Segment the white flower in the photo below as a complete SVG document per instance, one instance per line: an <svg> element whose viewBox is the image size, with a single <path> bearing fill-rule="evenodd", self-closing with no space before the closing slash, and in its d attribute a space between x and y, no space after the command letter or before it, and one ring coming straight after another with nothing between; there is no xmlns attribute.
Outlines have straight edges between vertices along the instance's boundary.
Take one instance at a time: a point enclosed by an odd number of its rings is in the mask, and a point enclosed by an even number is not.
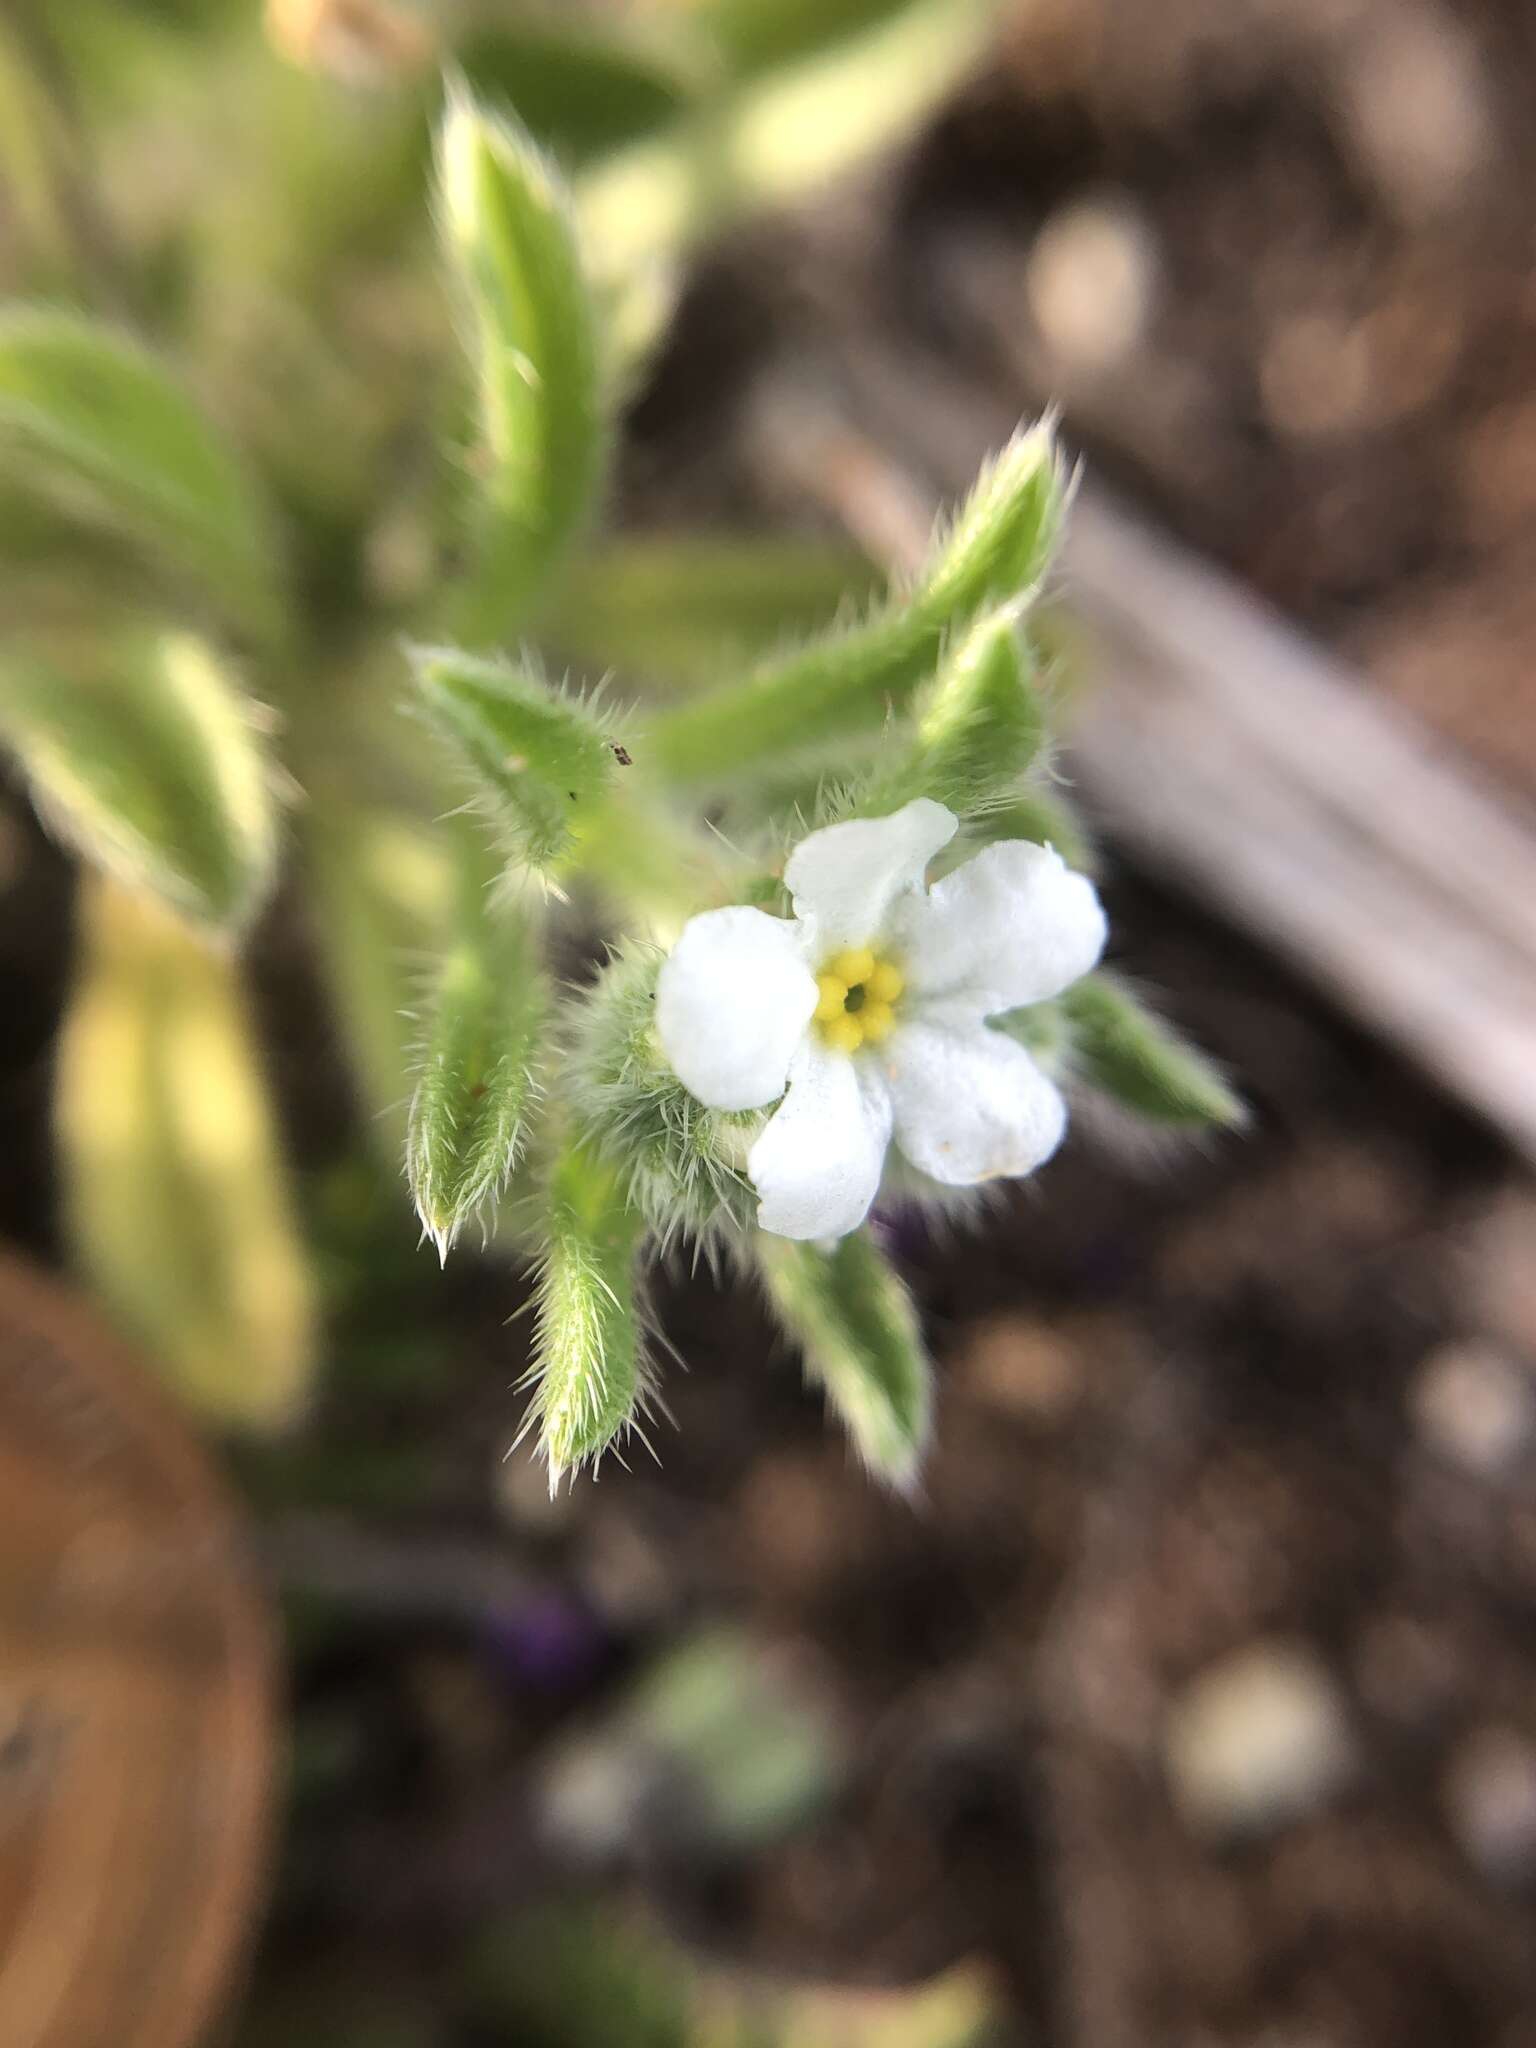
<svg viewBox="0 0 1536 2048"><path fill-rule="evenodd" d="M1105 940L1105 918L1092 885L1049 848L1019 840L994 843L930 888L923 883L928 864L958 829L951 811L921 798L887 818L842 823L809 835L793 852L784 871L795 914L790 921L744 906L706 912L687 923L659 978L656 1013L661 1046L687 1090L712 1109L744 1112L785 1098L754 1143L747 1159L763 1229L794 1239L836 1238L858 1227L875 1199L891 1140L911 1164L941 1183L961 1185L1030 1173L1052 1155L1063 1134L1067 1110L1059 1091L1020 1044L987 1026L988 1017L1053 997L1095 965Z"/></svg>

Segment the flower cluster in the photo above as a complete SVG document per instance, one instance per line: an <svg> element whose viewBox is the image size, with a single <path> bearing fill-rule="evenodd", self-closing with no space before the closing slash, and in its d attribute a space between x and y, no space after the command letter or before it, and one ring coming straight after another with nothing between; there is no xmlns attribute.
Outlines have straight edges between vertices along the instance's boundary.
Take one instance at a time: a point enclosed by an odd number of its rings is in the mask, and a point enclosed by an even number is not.
<svg viewBox="0 0 1536 2048"><path fill-rule="evenodd" d="M763 1230L795 1239L833 1239L858 1228L877 1196L892 1142L913 1169L949 1187L1029 1174L1051 1156L1063 1136L1067 1112L1060 1091L1022 1046L988 1025L991 1017L1055 997L1096 965L1105 941L1105 919L1093 886L1049 847L1021 840L994 843L929 887L926 870L959 829L950 810L924 797L884 818L847 821L810 834L793 852L784 872L795 915L787 920L750 907L719 908L691 919L660 972L656 1022L663 1050L686 1089L710 1109L746 1112L780 1102L751 1148L747 1163Z"/></svg>

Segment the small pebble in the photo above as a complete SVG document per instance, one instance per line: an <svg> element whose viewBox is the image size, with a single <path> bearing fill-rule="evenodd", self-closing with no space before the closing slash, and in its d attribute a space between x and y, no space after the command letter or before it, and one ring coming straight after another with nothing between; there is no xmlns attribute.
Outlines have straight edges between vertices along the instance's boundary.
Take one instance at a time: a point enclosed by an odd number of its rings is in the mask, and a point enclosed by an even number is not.
<svg viewBox="0 0 1536 2048"><path fill-rule="evenodd" d="M1491 1726L1469 1736L1452 1759L1446 1778L1445 1799L1450 1825L1468 1859L1491 1880L1505 1884L1526 1882L1536 1875L1536 1746L1515 1730Z"/></svg>
<svg viewBox="0 0 1536 2048"><path fill-rule="evenodd" d="M1047 1426L1060 1420L1074 1406L1082 1390L1079 1360L1070 1342L1045 1324L1012 1314L991 1317L975 1325L962 1339L957 1366L965 1384L988 1407Z"/></svg>
<svg viewBox="0 0 1536 2048"><path fill-rule="evenodd" d="M1187 1686L1170 1710L1164 1733L1164 1761L1173 1795L1187 1822L1200 1830L1222 1835L1271 1830L1316 1808L1348 1776L1355 1749L1338 1689L1322 1662L1304 1645L1268 1640L1250 1645L1213 1663Z"/></svg>
<svg viewBox="0 0 1536 2048"><path fill-rule="evenodd" d="M1423 1439L1442 1455L1477 1476L1492 1479L1508 1471L1536 1435L1536 1392L1529 1375L1497 1349L1482 1343L1447 1344L1428 1355L1415 1374L1408 1396L1414 1421Z"/></svg>
<svg viewBox="0 0 1536 2048"><path fill-rule="evenodd" d="M1027 265L1026 290L1029 306L1046 345L1063 363L1089 373L1105 371L1127 358L1137 346L1150 317L1157 284L1158 254L1152 231L1129 201L1115 194L1075 200L1049 217L1038 234Z"/></svg>
<svg viewBox="0 0 1536 2048"><path fill-rule="evenodd" d="M1367 32L1359 36L1337 82L1340 106L1355 152L1389 204L1410 220L1426 220L1468 203L1470 189L1496 161L1498 141L1492 115L1492 93L1471 34L1454 21L1455 9L1400 1L1390 9L1377 11Z"/></svg>

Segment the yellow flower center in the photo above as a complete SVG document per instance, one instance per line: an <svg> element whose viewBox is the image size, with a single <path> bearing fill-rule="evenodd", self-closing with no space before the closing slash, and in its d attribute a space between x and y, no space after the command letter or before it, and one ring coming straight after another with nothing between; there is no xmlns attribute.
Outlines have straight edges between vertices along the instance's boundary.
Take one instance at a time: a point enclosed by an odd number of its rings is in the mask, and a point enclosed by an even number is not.
<svg viewBox="0 0 1536 2048"><path fill-rule="evenodd" d="M819 998L814 1016L826 1045L849 1054L866 1044L879 1045L895 1026L895 1005L904 988L904 977L895 965L868 948L852 948L827 959L817 977Z"/></svg>

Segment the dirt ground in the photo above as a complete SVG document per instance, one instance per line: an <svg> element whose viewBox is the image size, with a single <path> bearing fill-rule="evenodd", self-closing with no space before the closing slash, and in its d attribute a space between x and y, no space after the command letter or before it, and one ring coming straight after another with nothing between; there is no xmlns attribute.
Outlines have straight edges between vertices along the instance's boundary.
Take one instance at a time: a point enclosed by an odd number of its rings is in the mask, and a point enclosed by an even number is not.
<svg viewBox="0 0 1536 2048"><path fill-rule="evenodd" d="M1497 1144L1236 934L1113 863L1107 891L1121 958L1238 1077L1256 1112L1247 1137L1156 1153L1084 1118L1068 1151L971 1238L901 1237L941 1366L937 1443L920 1500L889 1500L863 1480L742 1292L679 1274L660 1286L664 1326L689 1370L671 1372L659 1455L551 1507L531 1466L503 1460L523 1337L502 1327L504 1275L402 1272L351 1306L309 1467L247 1470L294 1613L297 1781L282 1892L256 1973L257 2002L322 1958L423 1999L464 1930L510 1899L575 1880L645 1904L705 1954L833 1981L908 1982L980 1958L1006 1986L1010 2036L1070 2048L1528 2048L1536 2028L1536 1194ZM1055 391L1089 460L1521 788L1535 788L1536 292L1531 273L1536 18L1516 0L1130 4L1058 0L918 151L891 194L889 317L939 333L965 372L1033 401ZM794 1825L723 1825L688 1777L643 1799L550 1799L650 1658L710 1624L750 1643L744 1696L823 1732L830 1778ZM751 493L707 444L728 431L743 370L774 344L728 256L705 275L631 427L630 504L675 513L704 466L701 499ZM0 1024L0 1101L20 1141L0 1189L6 1233L46 1251L46 1046L63 963L61 865L13 819L31 916L7 937L36 1002ZM292 1105L332 1099L301 946L279 912L265 941L268 1036ZM421 1560L508 1556L515 1579L477 1602L445 1598ZM428 1329L433 1376L388 1366ZM306 1123L312 1153L345 1122Z"/></svg>

